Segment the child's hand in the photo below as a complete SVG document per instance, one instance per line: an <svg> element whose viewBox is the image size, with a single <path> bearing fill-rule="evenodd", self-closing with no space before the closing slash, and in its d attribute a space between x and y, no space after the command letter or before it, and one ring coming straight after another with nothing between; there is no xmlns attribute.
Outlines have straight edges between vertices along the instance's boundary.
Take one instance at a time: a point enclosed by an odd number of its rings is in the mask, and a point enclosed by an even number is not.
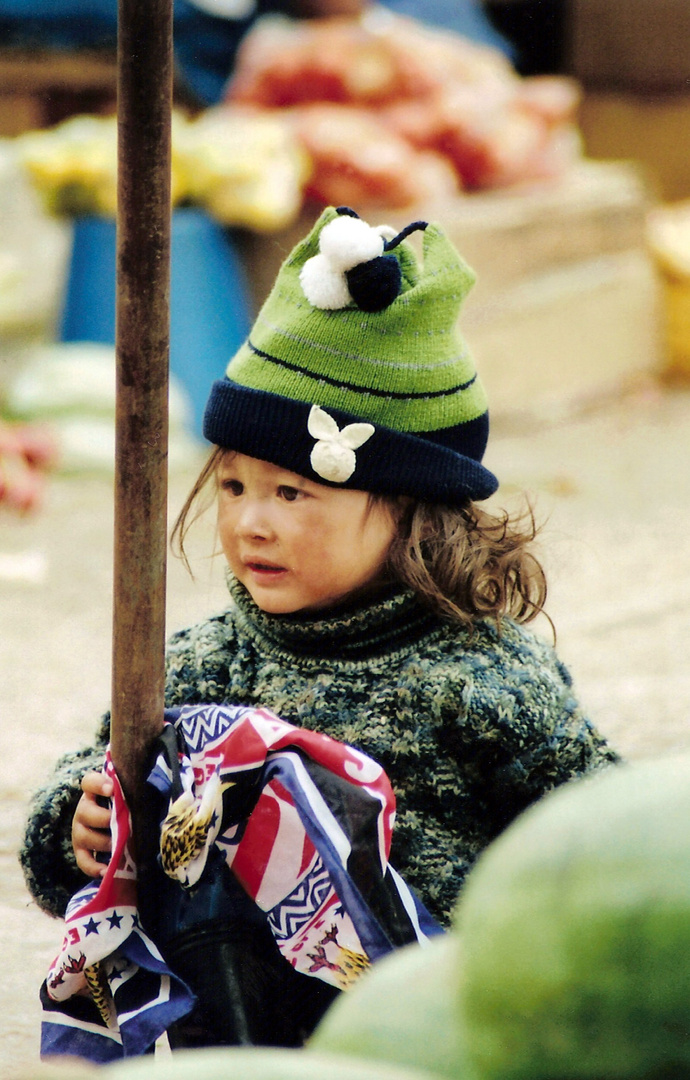
<svg viewBox="0 0 690 1080"><path fill-rule="evenodd" d="M102 773L93 771L85 774L81 783L83 794L77 806L72 823L72 843L78 867L89 877L102 877L106 870L105 864L96 860L96 853L111 852L110 809L98 802L99 796L109 800L113 793L113 782Z"/></svg>

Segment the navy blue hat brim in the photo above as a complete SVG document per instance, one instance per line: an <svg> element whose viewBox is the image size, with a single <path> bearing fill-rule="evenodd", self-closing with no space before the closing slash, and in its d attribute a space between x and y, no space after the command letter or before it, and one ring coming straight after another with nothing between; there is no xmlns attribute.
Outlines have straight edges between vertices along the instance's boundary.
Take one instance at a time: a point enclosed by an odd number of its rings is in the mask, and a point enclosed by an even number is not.
<svg viewBox="0 0 690 1080"><path fill-rule="evenodd" d="M454 428L437 432L409 434L376 425L374 435L356 451L356 469L345 483L330 484L314 471L309 458L316 442L309 433L307 423L311 405L264 391L246 387L227 378L214 382L205 412L203 430L205 438L213 444L272 463L320 484L355 489L378 494L407 495L424 501L459 506L469 501L487 499L498 487L497 478L479 462L488 438L488 413ZM327 411L342 429L345 425L361 422L361 418L329 407ZM452 447L454 432L469 453L460 453Z"/></svg>

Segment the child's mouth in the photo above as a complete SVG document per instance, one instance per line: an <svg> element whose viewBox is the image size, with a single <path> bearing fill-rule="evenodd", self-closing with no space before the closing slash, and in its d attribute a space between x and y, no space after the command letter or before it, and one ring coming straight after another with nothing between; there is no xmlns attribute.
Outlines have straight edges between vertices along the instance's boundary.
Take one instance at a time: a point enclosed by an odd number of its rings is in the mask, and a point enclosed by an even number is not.
<svg viewBox="0 0 690 1080"><path fill-rule="evenodd" d="M274 578L286 572L284 567L256 561L258 562L249 562L244 565L255 575L259 576L265 579Z"/></svg>

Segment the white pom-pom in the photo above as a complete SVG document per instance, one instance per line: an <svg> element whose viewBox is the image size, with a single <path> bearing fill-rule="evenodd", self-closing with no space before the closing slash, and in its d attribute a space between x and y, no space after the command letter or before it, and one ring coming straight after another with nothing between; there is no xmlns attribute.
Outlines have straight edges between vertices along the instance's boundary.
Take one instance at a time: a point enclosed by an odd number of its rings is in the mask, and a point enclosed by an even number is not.
<svg viewBox="0 0 690 1080"><path fill-rule="evenodd" d="M307 300L314 307L325 310L336 310L344 308L351 302L351 298L344 273L333 265L323 254L319 254L309 259L301 269L299 277L301 286Z"/></svg>
<svg viewBox="0 0 690 1080"><path fill-rule="evenodd" d="M325 255L332 265L343 272L361 263L369 261L383 254L384 242L380 233L362 220L348 215L342 215L326 224L321 232L319 242L320 252Z"/></svg>
<svg viewBox="0 0 690 1080"><path fill-rule="evenodd" d="M394 227L384 224L375 227L375 231L386 241L392 240L397 236L398 232Z"/></svg>
<svg viewBox="0 0 690 1080"><path fill-rule="evenodd" d="M339 310L349 305L352 299L344 272L380 256L384 250L384 239L380 229L373 228L361 219L342 214L324 226L319 236L319 253L306 261L300 273L300 281L304 294L311 305L322 310Z"/></svg>

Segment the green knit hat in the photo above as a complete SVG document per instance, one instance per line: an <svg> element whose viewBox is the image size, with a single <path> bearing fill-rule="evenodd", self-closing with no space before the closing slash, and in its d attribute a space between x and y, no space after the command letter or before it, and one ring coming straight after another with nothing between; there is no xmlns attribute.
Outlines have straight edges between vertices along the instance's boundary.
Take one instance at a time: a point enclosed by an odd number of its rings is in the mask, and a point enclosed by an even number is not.
<svg viewBox="0 0 690 1080"><path fill-rule="evenodd" d="M456 326L461 303L474 282L474 275L437 225L415 222L400 234L384 226L373 229L347 208L329 208L286 260L248 338L230 362L225 379L214 383L205 413L204 434L212 443L270 462L321 483L379 493L411 495L427 501L454 504L489 497L497 488L496 478L481 463L488 435L487 401L472 358ZM405 237L418 228L424 230L422 268Z"/></svg>

